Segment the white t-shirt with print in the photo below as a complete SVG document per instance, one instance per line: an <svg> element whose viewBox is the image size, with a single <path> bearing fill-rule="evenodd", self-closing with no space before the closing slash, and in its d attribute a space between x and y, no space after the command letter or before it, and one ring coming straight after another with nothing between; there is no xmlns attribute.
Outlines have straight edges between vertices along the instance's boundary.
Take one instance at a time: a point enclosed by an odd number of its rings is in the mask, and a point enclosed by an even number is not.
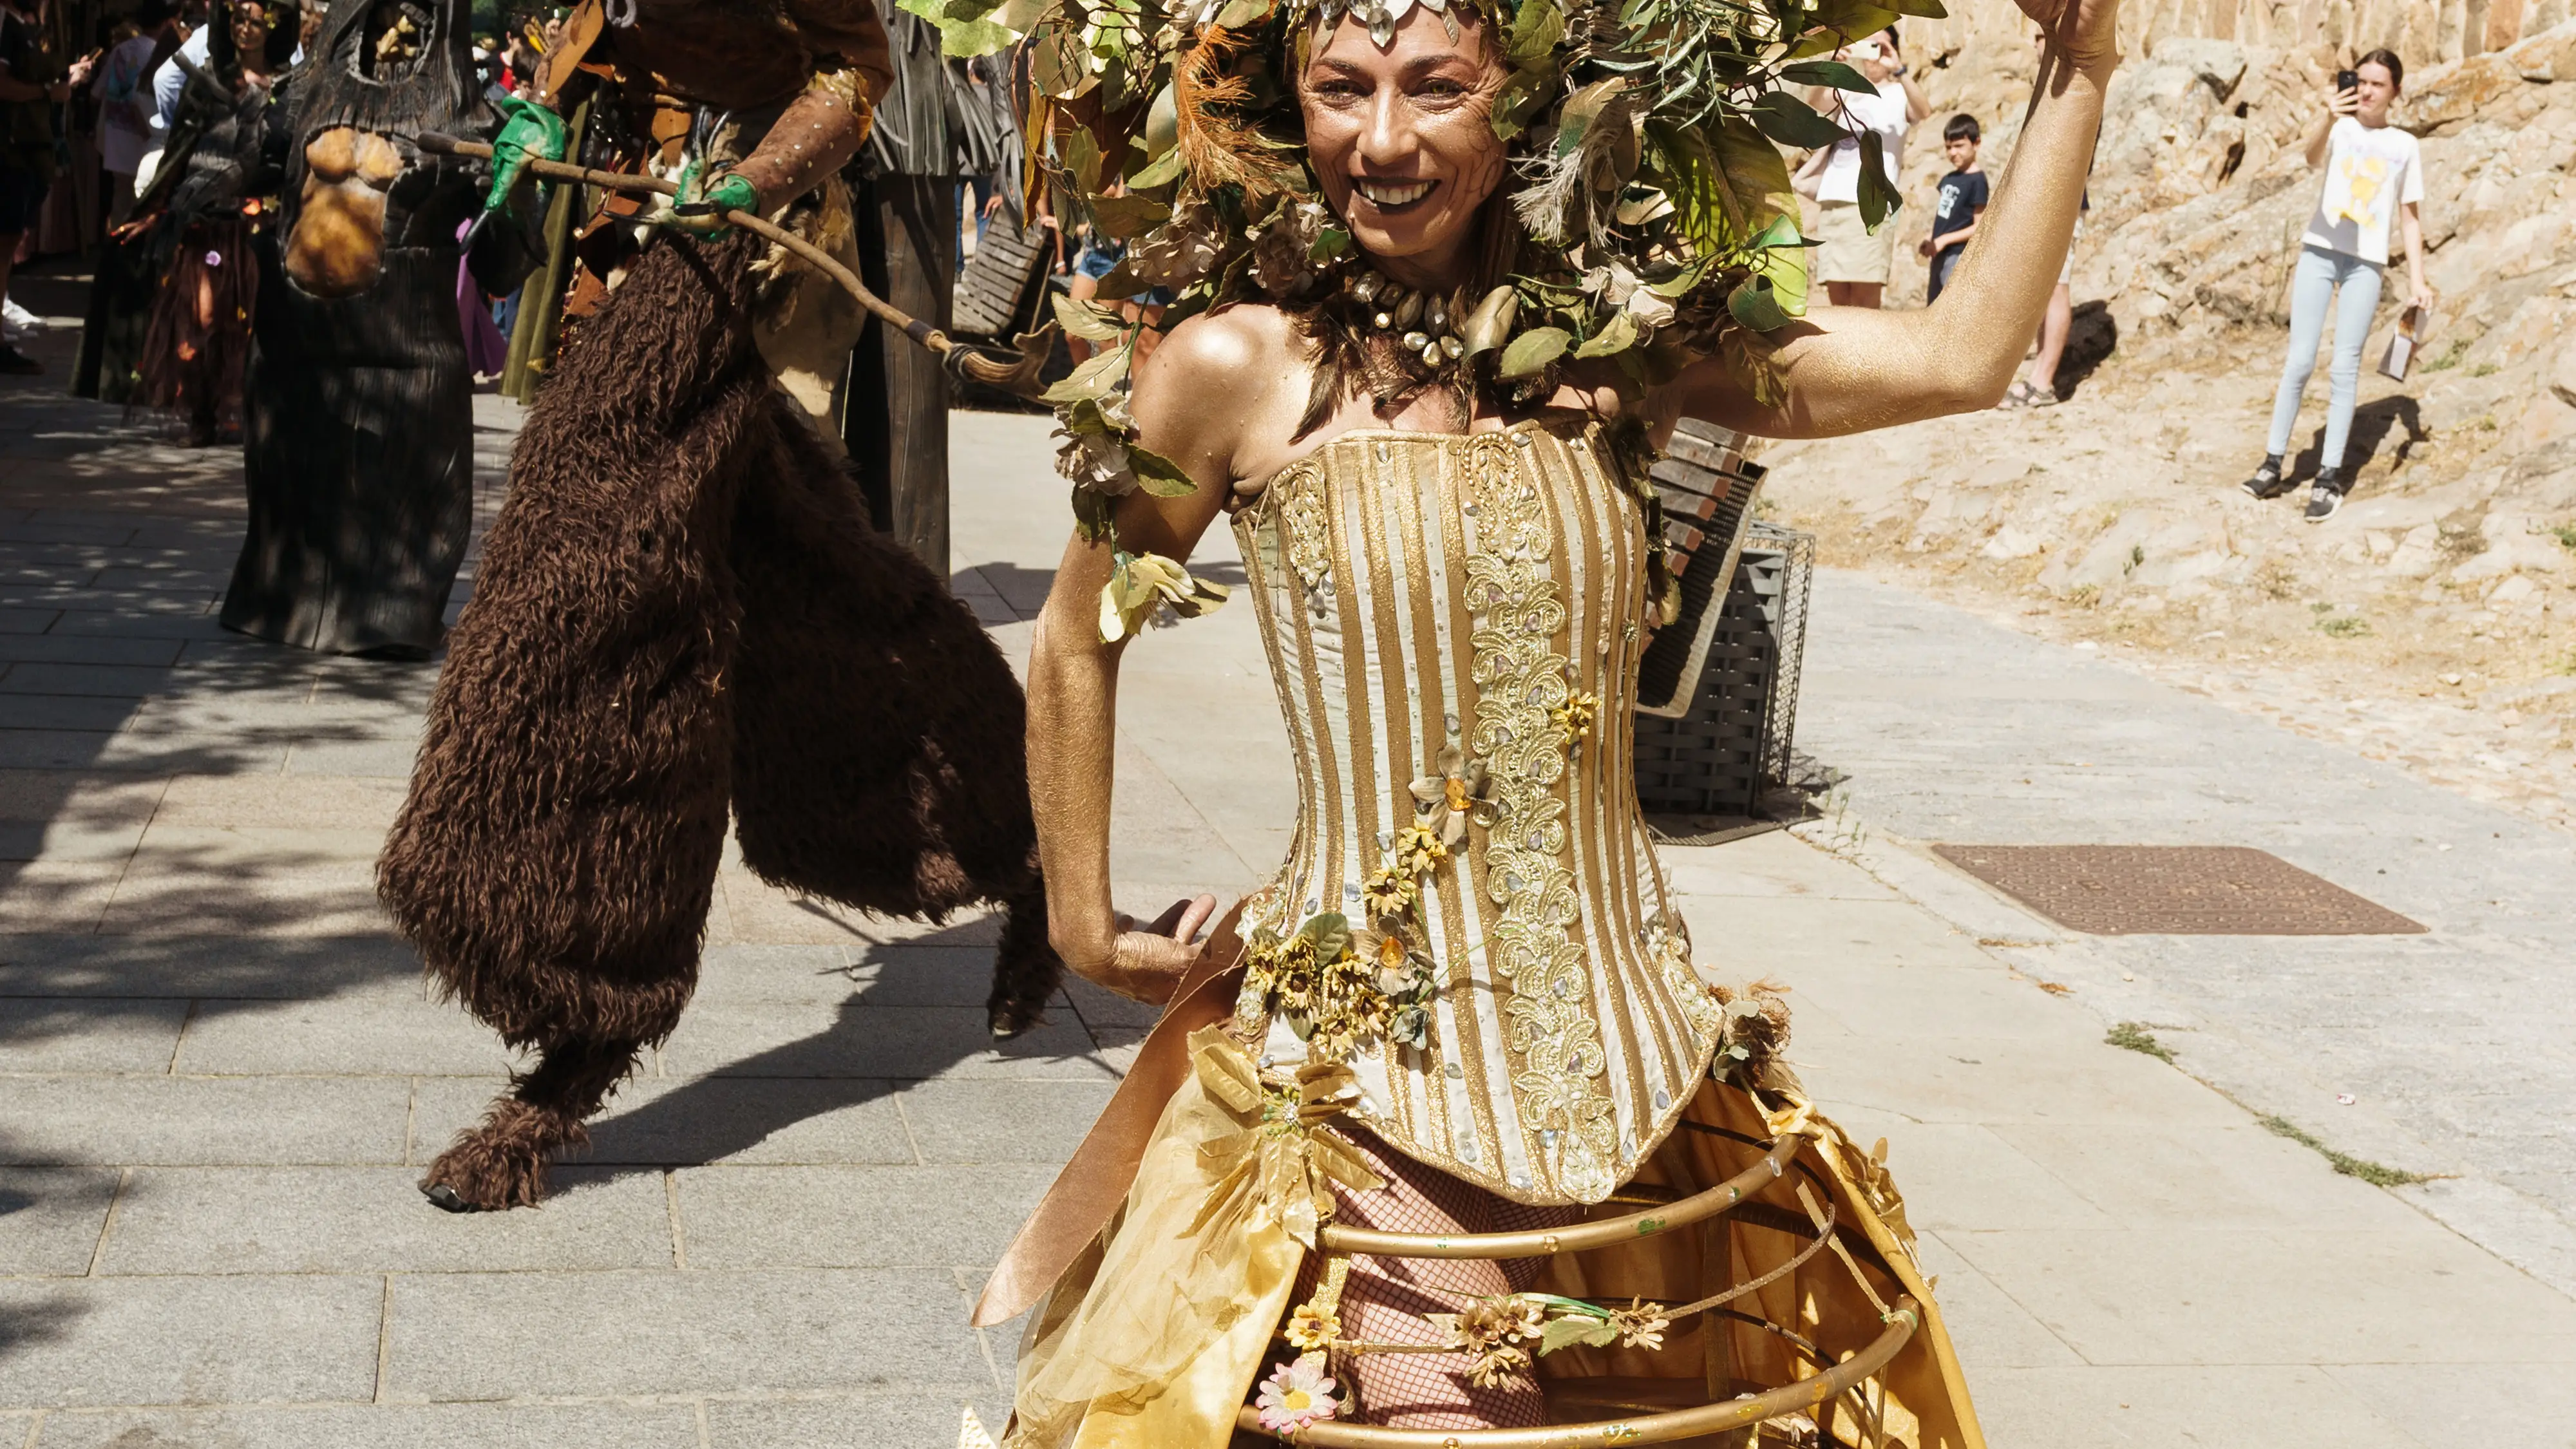
<svg viewBox="0 0 2576 1449"><path fill-rule="evenodd" d="M2349 255L2383 266L2388 262L2391 225L2401 203L2420 203L2424 194L2418 138L2396 126L2366 127L2351 116L2338 117L2330 134L2324 187L2303 239L2306 244Z"/></svg>
<svg viewBox="0 0 2576 1449"><path fill-rule="evenodd" d="M1861 153L1858 136L1867 130L1879 133L1886 177L1893 188L1899 174L1902 143L1907 129L1907 97L1898 81L1883 82L1875 95L1840 91L1834 93L1848 114L1847 129L1857 127L1833 147L1818 184L1818 202L1857 202Z"/></svg>

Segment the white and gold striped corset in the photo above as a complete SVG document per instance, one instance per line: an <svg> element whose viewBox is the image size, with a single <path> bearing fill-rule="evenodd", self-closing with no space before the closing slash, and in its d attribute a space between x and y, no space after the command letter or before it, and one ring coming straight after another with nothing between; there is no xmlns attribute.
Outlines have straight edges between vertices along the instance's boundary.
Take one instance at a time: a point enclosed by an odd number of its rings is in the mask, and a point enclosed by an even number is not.
<svg viewBox="0 0 2576 1449"><path fill-rule="evenodd" d="M1634 1172L1692 1095L1717 1039L1718 1011L1688 966L1688 944L1638 812L1631 764L1633 697L1645 630L1647 576L1642 506L1615 474L1596 425L1577 421L1466 435L1371 430L1344 434L1274 478L1235 523L1299 773L1300 823L1282 872L1249 903L1243 929L1288 937L1325 912L1399 929L1430 999L1406 1032L1363 1033L1350 1059L1363 1098L1352 1113L1405 1153L1523 1203L1598 1202ZM1438 830L1442 812L1413 788L1438 776L1473 788L1434 799L1474 798L1457 848L1435 864L1398 868L1407 826ZM1255 970L1238 1006L1275 1072L1305 1060L1310 1051ZM1413 878L1412 905L1391 919L1364 907L1364 887L1400 876Z"/></svg>

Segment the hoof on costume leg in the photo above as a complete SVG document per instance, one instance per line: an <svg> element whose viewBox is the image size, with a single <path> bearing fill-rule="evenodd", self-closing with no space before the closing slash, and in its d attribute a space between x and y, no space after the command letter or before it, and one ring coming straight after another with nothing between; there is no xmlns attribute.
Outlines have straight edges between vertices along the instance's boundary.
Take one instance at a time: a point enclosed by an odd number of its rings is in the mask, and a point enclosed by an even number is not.
<svg viewBox="0 0 2576 1449"><path fill-rule="evenodd" d="M1042 1023L1046 1002L1058 990L1064 970L1061 959L1046 939L1047 921L1042 887L1026 891L1010 905L995 962L995 972L987 1003L988 1023L996 1039L1009 1039Z"/></svg>
<svg viewBox="0 0 2576 1449"><path fill-rule="evenodd" d="M1045 1021L1041 1002L1036 1003L997 999L988 1003L988 1024L995 1039L1007 1040L1039 1025Z"/></svg>
<svg viewBox="0 0 2576 1449"><path fill-rule="evenodd" d="M431 1165L419 1186L431 1203L450 1212L489 1211L536 1205L546 1194L546 1164L553 1152L585 1136L578 1122L566 1123L516 1100L497 1102L482 1125L461 1135Z"/></svg>

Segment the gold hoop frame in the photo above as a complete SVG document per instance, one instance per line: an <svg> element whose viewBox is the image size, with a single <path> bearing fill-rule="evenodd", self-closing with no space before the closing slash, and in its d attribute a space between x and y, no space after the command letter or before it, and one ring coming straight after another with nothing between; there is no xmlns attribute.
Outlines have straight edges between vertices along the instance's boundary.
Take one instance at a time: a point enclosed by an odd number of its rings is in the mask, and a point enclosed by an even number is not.
<svg viewBox="0 0 2576 1449"><path fill-rule="evenodd" d="M1921 1309L1912 1296L1898 1293L1885 1315L1886 1328L1865 1348L1803 1380L1749 1396L1630 1417L1523 1429L1448 1430L1390 1428L1323 1420L1279 1436L1261 1425L1259 1408L1248 1404L1238 1411L1237 1429L1316 1449L1601 1449L1654 1444L1750 1426L1830 1401L1877 1374L1905 1348L1921 1325ZM1453 1260L1546 1257L1610 1247L1711 1220L1747 1205L1753 1193L1786 1176L1805 1138L1785 1133L1767 1145L1763 1157L1725 1182L1688 1197L1635 1212L1550 1231L1461 1235L1406 1234L1327 1224L1318 1229L1318 1250L1329 1254ZM1550 1396L1594 1407L1625 1407L1637 1396L1612 1384L1572 1379ZM1818 1229L1820 1244L1845 1231L1828 1218Z"/></svg>

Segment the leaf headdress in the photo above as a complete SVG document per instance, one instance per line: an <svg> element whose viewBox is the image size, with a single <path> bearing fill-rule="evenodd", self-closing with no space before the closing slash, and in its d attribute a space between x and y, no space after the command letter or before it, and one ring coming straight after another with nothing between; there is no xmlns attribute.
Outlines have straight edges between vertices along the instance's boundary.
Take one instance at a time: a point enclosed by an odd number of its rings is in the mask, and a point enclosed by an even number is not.
<svg viewBox="0 0 2576 1449"><path fill-rule="evenodd" d="M1783 85L1875 90L1853 67L1823 57L1905 14L1940 16L1939 0L1185 0L898 0L941 27L951 54L1025 49L1030 191L1052 185L1074 215L1127 250L1099 290L1105 299L1169 288L1164 328L1218 305L1263 301L1284 309L1323 350L1309 429L1350 389L1363 386L1382 405L1439 385L1508 405L1546 397L1565 366L1604 358L1641 382L1661 381L1695 358L1719 354L1758 393L1771 388L1745 341L1803 313L1807 275L1782 146L1831 145L1847 132ZM1294 81L1314 37L1356 14L1382 46L1418 4L1458 32L1462 11L1490 27L1510 72L1492 107L1493 130L1510 146L1514 172L1486 216L1481 277L1448 297L1410 292L1374 272L1325 204L1307 157ZM1105 536L1114 498L1139 486L1160 494L1189 491L1181 469L1136 445L1123 408L1135 332L1104 311L1060 299L1058 318L1104 350L1049 393L1064 421L1084 527ZM1882 170L1861 166L1863 216L1874 227L1895 204Z"/></svg>

